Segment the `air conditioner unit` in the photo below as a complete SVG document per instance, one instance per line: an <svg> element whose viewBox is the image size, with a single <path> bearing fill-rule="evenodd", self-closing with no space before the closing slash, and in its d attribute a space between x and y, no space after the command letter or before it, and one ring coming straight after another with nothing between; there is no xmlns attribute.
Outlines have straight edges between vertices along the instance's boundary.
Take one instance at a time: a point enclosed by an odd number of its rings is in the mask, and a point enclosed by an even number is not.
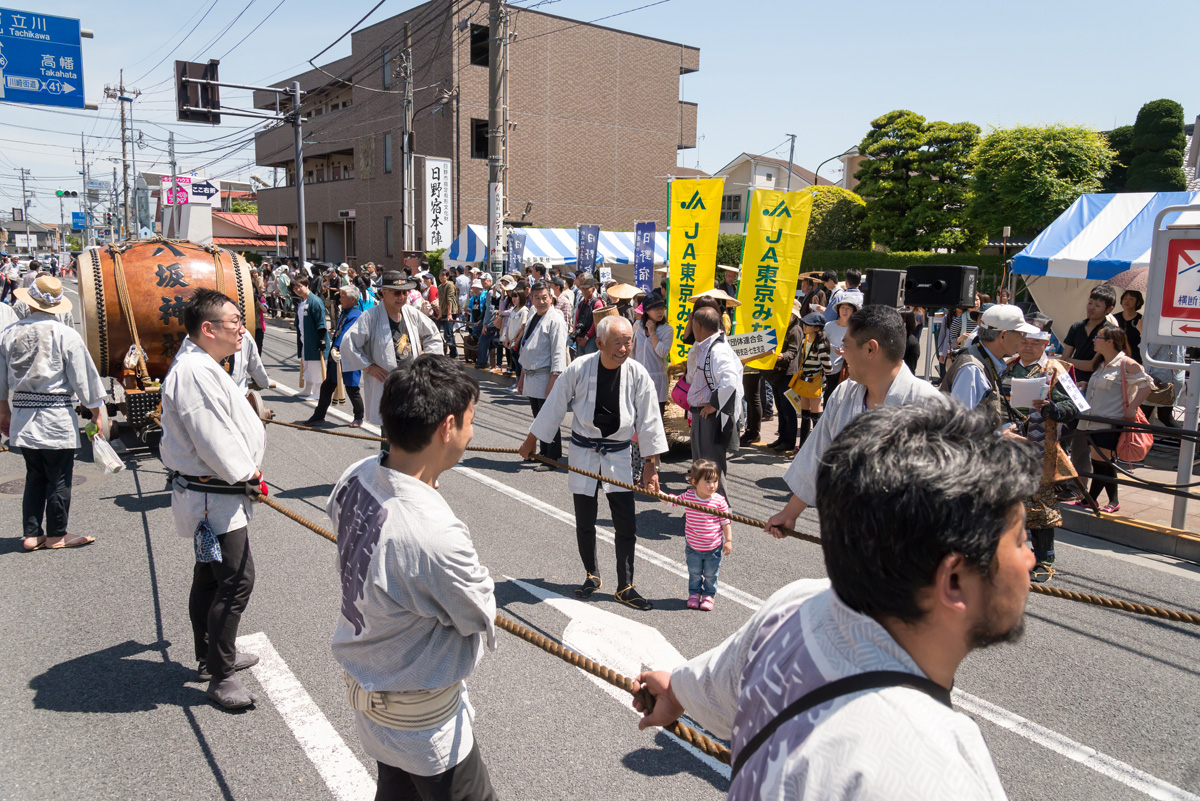
<svg viewBox="0 0 1200 801"><path fill-rule="evenodd" d="M353 219L356 217L354 208L349 210L339 210L338 214L339 218L348 219Z"/></svg>

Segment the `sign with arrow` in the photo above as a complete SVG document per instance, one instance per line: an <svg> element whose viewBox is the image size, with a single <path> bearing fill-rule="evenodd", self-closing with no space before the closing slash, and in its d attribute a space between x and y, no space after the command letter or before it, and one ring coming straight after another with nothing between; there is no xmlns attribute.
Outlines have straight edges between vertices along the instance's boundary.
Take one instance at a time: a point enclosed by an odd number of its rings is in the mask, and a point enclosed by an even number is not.
<svg viewBox="0 0 1200 801"><path fill-rule="evenodd" d="M78 20L39 13L0 8L0 99L6 102L74 108L85 108L80 24Z"/></svg>
<svg viewBox="0 0 1200 801"><path fill-rule="evenodd" d="M207 199L219 193L219 189L210 182L206 180L199 183L193 183L191 190L192 195L202 197Z"/></svg>
<svg viewBox="0 0 1200 801"><path fill-rule="evenodd" d="M1195 230L1161 230L1155 233L1162 241L1156 241L1150 269L1143 333L1145 341L1169 345L1200 346L1200 243Z"/></svg>

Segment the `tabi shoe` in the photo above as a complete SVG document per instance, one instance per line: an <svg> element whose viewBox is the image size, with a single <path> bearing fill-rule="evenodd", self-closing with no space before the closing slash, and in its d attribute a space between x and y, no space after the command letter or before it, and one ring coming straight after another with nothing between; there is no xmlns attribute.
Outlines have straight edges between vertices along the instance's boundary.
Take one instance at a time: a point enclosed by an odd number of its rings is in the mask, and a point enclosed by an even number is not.
<svg viewBox="0 0 1200 801"><path fill-rule="evenodd" d="M699 609L701 595L693 593L689 597L686 603L687 608L692 609Z"/></svg>
<svg viewBox="0 0 1200 801"><path fill-rule="evenodd" d="M651 602L640 595L632 585L628 585L614 593L614 598L618 601L640 611L650 611L653 607Z"/></svg>
<svg viewBox="0 0 1200 801"><path fill-rule="evenodd" d="M543 462L539 462L534 469L535 472L546 472L551 471L555 469L552 465L547 464Z"/></svg>
<svg viewBox="0 0 1200 801"><path fill-rule="evenodd" d="M1030 576L1031 583L1046 583L1054 576L1056 572L1052 563L1042 562L1038 562L1031 571Z"/></svg>
<svg viewBox="0 0 1200 801"><path fill-rule="evenodd" d="M308 427L322 427L328 425L328 424L324 417L320 418L312 417L306 420L302 421L297 425Z"/></svg>
<svg viewBox="0 0 1200 801"><path fill-rule="evenodd" d="M234 671L241 671L254 666L260 661L258 655L237 652L234 665ZM208 682L212 680L212 676L207 667L204 663L200 663L197 674L197 681L202 682Z"/></svg>
<svg viewBox="0 0 1200 801"><path fill-rule="evenodd" d="M589 598L594 592L602 586L602 580L598 575L588 574L587 578L583 584L578 588L574 592L576 598L583 599Z"/></svg>
<svg viewBox="0 0 1200 801"><path fill-rule="evenodd" d="M206 692L207 697L220 707L229 710L235 710L253 706L258 699L247 690L235 676L228 676L221 680L211 682Z"/></svg>
<svg viewBox="0 0 1200 801"><path fill-rule="evenodd" d="M712 611L715 604L715 600L713 596L703 596L699 606L700 611Z"/></svg>

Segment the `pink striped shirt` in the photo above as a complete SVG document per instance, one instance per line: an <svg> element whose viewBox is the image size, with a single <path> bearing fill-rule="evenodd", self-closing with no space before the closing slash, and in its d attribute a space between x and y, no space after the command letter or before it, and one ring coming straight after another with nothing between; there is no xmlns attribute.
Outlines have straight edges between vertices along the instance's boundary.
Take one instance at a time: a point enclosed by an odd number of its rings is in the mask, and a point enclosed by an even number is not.
<svg viewBox="0 0 1200 801"><path fill-rule="evenodd" d="M723 537L722 526L726 521L722 518L692 509L685 508L685 537L688 545L698 551L710 551L723 545ZM678 497L683 500L704 505L716 511L727 512L730 508L723 496L716 492L707 499L698 498L693 487L689 489Z"/></svg>

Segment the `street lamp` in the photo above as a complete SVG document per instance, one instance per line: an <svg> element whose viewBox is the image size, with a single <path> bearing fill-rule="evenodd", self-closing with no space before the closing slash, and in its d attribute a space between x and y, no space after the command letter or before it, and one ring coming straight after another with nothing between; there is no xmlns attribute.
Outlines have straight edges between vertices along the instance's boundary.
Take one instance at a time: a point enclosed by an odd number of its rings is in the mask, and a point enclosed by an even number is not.
<svg viewBox="0 0 1200 801"><path fill-rule="evenodd" d="M843 157L850 154L857 149L857 146L852 146L843 152L831 157L820 163L814 172L814 180L813 185L816 186L819 182L819 171L824 165L832 161Z"/></svg>

